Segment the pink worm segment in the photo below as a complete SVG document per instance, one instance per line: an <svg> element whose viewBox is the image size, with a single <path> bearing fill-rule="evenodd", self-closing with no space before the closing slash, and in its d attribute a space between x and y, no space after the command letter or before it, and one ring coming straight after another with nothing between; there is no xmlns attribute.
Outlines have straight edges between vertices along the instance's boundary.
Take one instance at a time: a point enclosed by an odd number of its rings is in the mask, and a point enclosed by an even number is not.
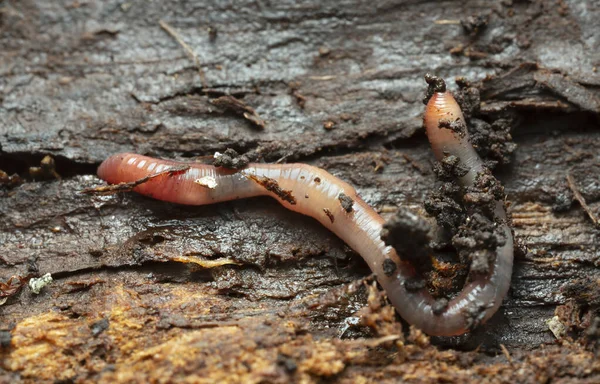
<svg viewBox="0 0 600 384"><path fill-rule="evenodd" d="M435 300L425 288L415 292L406 290L404 283L409 279L418 277L410 263L401 260L393 248L384 244L380 237L384 219L360 198L353 187L321 169L306 164L249 164L246 168L235 171L209 165L161 160L139 155L126 153L112 156L103 162L98 169L98 176L109 183L132 182L175 166L189 166L189 170L171 175L161 175L133 188L136 192L157 199L181 204L202 205L257 196L272 196L288 209L314 218L344 241L364 258L386 292L391 303L405 320L431 335L446 336L457 335L467 332L473 324L466 313L471 307L484 308L484 322L498 309L508 288L512 266L512 238L510 230L506 225L507 244L500 249L491 275L468 283L459 295L449 302L445 309L434 314ZM464 185L472 184L476 175L483 167L480 159L468 142L468 138L458 138L451 132L438 128L439 119L451 117L462 118L462 113L449 93L439 93L434 95L428 105L425 120L429 137L437 157L441 157L444 150L460 157L463 162L471 167L472 171L461 179ZM262 178L274 179L282 190L290 191L295 201L283 199L277 194L268 190L256 180ZM204 177L213 177L217 185L213 190L194 182ZM339 199L341 193L353 199L352 212L346 212ZM397 267L391 274L388 261L387 276L382 265L389 258ZM497 215L505 218L503 206L499 202Z"/></svg>

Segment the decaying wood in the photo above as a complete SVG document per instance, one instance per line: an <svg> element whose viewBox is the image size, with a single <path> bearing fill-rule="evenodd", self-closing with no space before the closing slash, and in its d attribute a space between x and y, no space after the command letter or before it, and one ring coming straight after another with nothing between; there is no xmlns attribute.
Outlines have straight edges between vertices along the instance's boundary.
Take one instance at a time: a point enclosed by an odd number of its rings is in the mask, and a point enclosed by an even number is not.
<svg viewBox="0 0 600 384"><path fill-rule="evenodd" d="M51 274L55 280L37 296L26 287L9 293L0 309L0 381L131 382L201 380L208 382L306 382L487 381L600 380L597 352L600 273L599 230L574 198L573 185L596 216L600 205L599 163L600 66L600 6L591 1L387 1L186 1L162 2L5 0L0 3L0 169L6 184L0 187L0 281ZM522 250L517 254L511 290L498 314L486 325L467 337L430 339L403 323L366 278L371 273L360 258L313 220L293 214L267 198L201 207L182 207L128 194L102 196L79 193L101 184L94 174L97 164L111 154L125 151L174 158L204 157L230 147L266 161L303 161L322 167L354 185L367 202L389 217L400 204L416 210L436 182L430 169L433 160L421 127L423 76L427 71L449 79L461 76L475 88L482 102L474 116L489 123L508 118L517 147L509 163L494 170L505 185L516 238ZM256 131L244 117L210 103L221 97L239 102L269 124ZM47 155L53 156L57 177L28 173ZM159 24L160 19L178 33L198 60L192 60ZM563 333L551 333L547 320L553 320Z"/></svg>

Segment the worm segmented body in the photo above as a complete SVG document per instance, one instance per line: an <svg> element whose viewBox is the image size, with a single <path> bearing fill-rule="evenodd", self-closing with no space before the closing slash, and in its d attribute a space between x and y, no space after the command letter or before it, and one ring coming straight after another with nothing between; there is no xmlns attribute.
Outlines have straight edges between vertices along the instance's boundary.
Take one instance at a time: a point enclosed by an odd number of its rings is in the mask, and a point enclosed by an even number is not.
<svg viewBox="0 0 600 384"><path fill-rule="evenodd" d="M473 309L478 310L479 321L485 321L498 309L509 285L512 266L512 235L507 225L502 226L508 241L498 249L496 259L489 275L477 278L468 283L461 292L444 307L435 309L436 301L425 288L407 289L405 282L418 277L412 265L400 258L392 247L385 245L380 236L384 220L358 196L353 187L321 169L303 164L251 164L238 171L208 165L160 160L134 154L117 154L105 160L98 170L99 177L112 184L131 182L163 172L164 173L133 188L137 192L160 200L189 205L202 205L250 197L267 195L273 197L290 210L313 217L343 240L363 257L387 293L389 299L402 317L428 334L446 336L462 334L473 326ZM437 158L441 158L445 152L457 155L471 170L461 179L462 185L472 185L483 166L465 134L459 135L446 129L440 129L440 119L457 119L464 123L461 111L450 93L435 93L428 103L425 119L428 135ZM188 165L187 170L169 175L164 170ZM502 203L497 203L496 214L501 220L506 218Z"/></svg>

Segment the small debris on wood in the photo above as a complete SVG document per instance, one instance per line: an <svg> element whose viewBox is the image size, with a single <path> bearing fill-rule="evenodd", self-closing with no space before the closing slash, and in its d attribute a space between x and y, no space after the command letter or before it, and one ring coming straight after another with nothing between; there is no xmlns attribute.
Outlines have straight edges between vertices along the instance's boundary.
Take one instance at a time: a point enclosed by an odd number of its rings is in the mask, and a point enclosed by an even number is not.
<svg viewBox="0 0 600 384"><path fill-rule="evenodd" d="M197 257L195 253L189 253L185 255L180 255L174 256L169 258L169 260L183 263L189 263L194 264L206 269L209 269L226 265L236 265L240 264L234 260L227 258L220 259L216 260L208 260L198 257Z"/></svg>
<svg viewBox="0 0 600 384"><path fill-rule="evenodd" d="M254 109L246 104L242 101L230 95L225 95L211 100L210 103L216 106L232 112L237 115L241 115L255 126L261 129L265 129L265 121L261 119Z"/></svg>
<svg viewBox="0 0 600 384"><path fill-rule="evenodd" d="M600 221L598 217L594 211L589 207L585 199L579 190L575 181L572 175L570 170L567 174L567 182L570 190L572 191L575 198L579 203L593 223L600 228Z"/></svg>
<svg viewBox="0 0 600 384"><path fill-rule="evenodd" d="M565 336L566 332L566 327L560 321L559 317L557 316L553 316L552 318L546 321L546 323L550 331L552 332L556 339L561 339Z"/></svg>
<svg viewBox="0 0 600 384"><path fill-rule="evenodd" d="M183 173L191 168L188 166L175 166L153 175L150 175L132 182L126 182L113 185L102 186L91 188L86 188L79 193L85 194L108 195L123 192L130 192L136 187L158 177L165 176L171 176Z"/></svg>
<svg viewBox="0 0 600 384"><path fill-rule="evenodd" d="M399 332L402 328L401 324L397 321L395 309L390 305L388 305L385 299L385 292L378 291L376 281L369 284L364 283L368 291L367 306L356 312L360 319L360 325L366 326L373 330L378 336L385 337L392 335L396 337L392 339L399 340L396 336L400 336L399 338L400 342L403 338Z"/></svg>
<svg viewBox="0 0 600 384"><path fill-rule="evenodd" d="M507 360L511 366L513 365L513 361L508 350L504 344L500 344L500 347Z"/></svg>
<svg viewBox="0 0 600 384"><path fill-rule="evenodd" d="M319 47L318 51L320 56L323 57L328 55L332 52L331 51L328 47L324 46L320 47Z"/></svg>
<svg viewBox="0 0 600 384"><path fill-rule="evenodd" d="M480 33L486 28L489 21L489 15L472 15L460 21L460 23L466 33L473 37Z"/></svg>
<svg viewBox="0 0 600 384"><path fill-rule="evenodd" d="M4 184L10 186L15 186L21 183L22 183L22 179L17 174L9 175L5 172L2 170L0 170L0 184Z"/></svg>
<svg viewBox="0 0 600 384"><path fill-rule="evenodd" d="M159 24L168 34L172 36L194 62L198 70L199 75L201 83L203 88L209 88L206 80L205 74L202 68L200 61L197 56L189 45L183 41L183 39L179 33L172 27L163 20L159 20ZM209 37L210 35L210 29L209 31Z"/></svg>
<svg viewBox="0 0 600 384"><path fill-rule="evenodd" d="M97 336L101 334L103 332L108 329L110 324L108 318L104 318L95 322L90 325L91 332L93 336Z"/></svg>
<svg viewBox="0 0 600 384"><path fill-rule="evenodd" d="M328 116L326 120L323 123L323 128L326 130L331 130L336 128L344 123L351 122L349 123L355 124L359 123L361 119L360 115L351 113L340 113L339 115L335 115Z"/></svg>
<svg viewBox="0 0 600 384"><path fill-rule="evenodd" d="M48 179L53 178L59 180L61 179L60 175L56 172L54 159L48 155L41 160L39 167L30 167L29 172L30 176L34 178L39 178Z"/></svg>
<svg viewBox="0 0 600 384"><path fill-rule="evenodd" d="M300 82L290 82L289 84L290 90L290 94L295 98L296 102L301 109L304 109L306 101L306 97L301 94L299 90L299 88L301 84Z"/></svg>
<svg viewBox="0 0 600 384"><path fill-rule="evenodd" d="M11 276L6 282L0 282L0 299L5 299L17 293L27 282L28 277L15 276Z"/></svg>
<svg viewBox="0 0 600 384"><path fill-rule="evenodd" d="M53 282L53 279L50 273L46 273L46 274L39 278L32 278L29 280L29 284L28 284L31 291L36 295L40 293L42 289Z"/></svg>
<svg viewBox="0 0 600 384"><path fill-rule="evenodd" d="M334 121L329 120L325 122L324 121L323 128L327 130L333 130L331 129L335 128L336 124Z"/></svg>
<svg viewBox="0 0 600 384"><path fill-rule="evenodd" d="M434 24L439 25L457 25L461 24L461 20L455 19L439 19L434 21Z"/></svg>

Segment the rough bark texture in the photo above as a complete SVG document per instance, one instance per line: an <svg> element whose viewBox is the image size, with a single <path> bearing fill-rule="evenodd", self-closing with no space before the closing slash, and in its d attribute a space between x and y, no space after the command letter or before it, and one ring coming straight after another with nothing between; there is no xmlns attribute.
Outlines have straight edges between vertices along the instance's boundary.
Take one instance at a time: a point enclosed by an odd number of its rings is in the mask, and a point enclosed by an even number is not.
<svg viewBox="0 0 600 384"><path fill-rule="evenodd" d="M0 279L51 274L56 280L36 295L27 287L9 296L0 309L0 381L133 382L197 380L207 382L431 381L600 381L600 366L593 354L599 326L600 256L597 216L600 210L600 76L595 72L600 63L600 5L593 1L566 0L498 1L240 1L0 0L0 170L19 174L24 183L0 188ZM128 151L170 158L206 157L230 147L269 161L303 161L319 166L355 185L365 200L388 216L401 204L417 209L435 182L431 167L433 159L421 126L425 72L451 79L463 75L479 93L482 102L472 121L483 126L509 116L516 148L510 163L495 170L505 186L520 251L517 255L511 291L498 314L485 326L465 337L430 339L407 327L364 279L370 272L360 258L313 220L289 212L267 198L194 208L171 205L133 195L103 197L80 195L82 189L101 184L94 174L97 164L112 153ZM47 178L28 176L29 167L38 166L45 155L53 156L60 179L45 171ZM177 41L158 24L161 19L174 28L199 59L201 71ZM252 109L210 102L230 94ZM567 332L557 339L545 322L557 314L554 323ZM253 119L252 108L265 123L264 130Z"/></svg>

